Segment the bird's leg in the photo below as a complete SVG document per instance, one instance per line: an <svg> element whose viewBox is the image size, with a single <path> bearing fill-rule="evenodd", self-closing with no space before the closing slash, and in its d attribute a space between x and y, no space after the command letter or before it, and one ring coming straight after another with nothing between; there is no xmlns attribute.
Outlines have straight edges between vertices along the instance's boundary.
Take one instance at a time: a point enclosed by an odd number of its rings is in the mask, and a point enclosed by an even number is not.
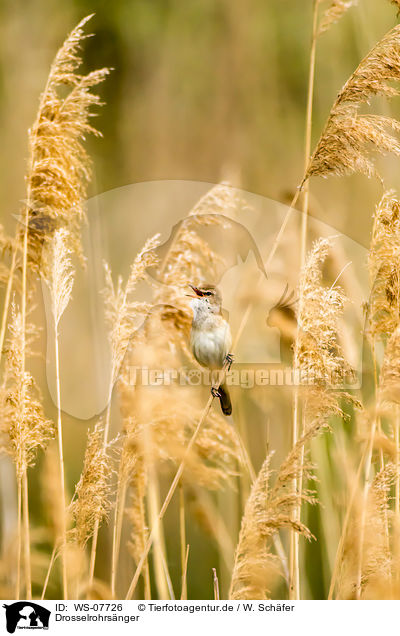
<svg viewBox="0 0 400 636"><path fill-rule="evenodd" d="M229 372L231 368L232 364L234 360L234 355L230 353L228 353L225 358L224 363L225 364L227 364L227 371Z"/></svg>
<svg viewBox="0 0 400 636"><path fill-rule="evenodd" d="M214 398L219 398L221 395L219 391L216 387L211 387L211 393Z"/></svg>

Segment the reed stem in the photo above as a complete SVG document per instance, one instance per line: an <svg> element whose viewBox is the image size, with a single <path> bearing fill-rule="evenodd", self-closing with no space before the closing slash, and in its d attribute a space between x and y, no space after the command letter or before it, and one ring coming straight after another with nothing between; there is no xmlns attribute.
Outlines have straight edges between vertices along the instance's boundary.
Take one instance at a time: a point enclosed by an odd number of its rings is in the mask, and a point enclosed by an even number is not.
<svg viewBox="0 0 400 636"><path fill-rule="evenodd" d="M25 468L22 478L22 491L23 513L24 544L25 568L24 567L25 574L25 595L28 601L32 599L31 567L30 533L29 515L28 492L28 486L27 471Z"/></svg>
<svg viewBox="0 0 400 636"><path fill-rule="evenodd" d="M18 506L17 515L17 560L16 581L15 596L16 600L20 600L21 571L21 563L22 541L22 534L21 530L22 522L22 482L20 477L17 477L17 508Z"/></svg>
<svg viewBox="0 0 400 636"><path fill-rule="evenodd" d="M67 564L67 538L66 515L66 501L65 472L63 446L62 419L61 412L61 392L60 375L59 352L59 343L58 338L57 327L55 324L55 352L56 374L56 388L57 410L57 430L58 446L59 464L60 490L62 498L62 506L61 511L62 517L61 521L62 535L62 579L64 600L68 599L68 587Z"/></svg>
<svg viewBox="0 0 400 636"><path fill-rule="evenodd" d="M7 325L7 321L12 289L13 284L16 265L17 247L15 244L13 247L13 253L11 265L9 275L7 280L7 284L4 303L2 319L0 333L0 363L1 363L4 346L4 343Z"/></svg>
<svg viewBox="0 0 400 636"><path fill-rule="evenodd" d="M181 482L179 485L179 516L180 538L181 571L182 587L181 596L181 600L187 600L187 584L186 571L187 565L188 547L186 543L186 535L185 512L185 507L184 490Z"/></svg>
<svg viewBox="0 0 400 636"><path fill-rule="evenodd" d="M308 81L305 136L304 159L304 174L306 174L310 158L311 150L312 118L314 93L316 48L318 33L318 12L319 0L314 0L311 48ZM290 535L289 580L289 598L293 600L300 600L299 535L292 527ZM300 273L305 263L307 237L307 230L309 210L309 180L304 182L303 190L300 253ZM292 446L296 444L299 438L299 430L298 419L300 412L299 390L296 385L294 393L293 419L292 424ZM302 492L302 469L304 461L304 447L301 452L299 478L294 480L293 487L295 492ZM301 503L295 507L293 515L295 521L300 521L301 513ZM294 368L295 376L298 366L297 354L294 358Z"/></svg>
<svg viewBox="0 0 400 636"><path fill-rule="evenodd" d="M112 597L116 599L116 580L120 547L123 519L123 513L125 504L127 489L127 478L121 478L118 483L113 527L112 557L111 570L111 587Z"/></svg>

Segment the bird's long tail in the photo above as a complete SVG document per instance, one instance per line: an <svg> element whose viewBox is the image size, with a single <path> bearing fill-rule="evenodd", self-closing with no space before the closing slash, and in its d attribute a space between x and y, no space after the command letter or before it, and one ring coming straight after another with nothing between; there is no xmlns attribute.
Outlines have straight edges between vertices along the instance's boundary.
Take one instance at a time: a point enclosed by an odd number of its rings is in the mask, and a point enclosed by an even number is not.
<svg viewBox="0 0 400 636"><path fill-rule="evenodd" d="M227 388L225 384L221 384L218 390L220 395L221 396L219 396L221 408L224 415L228 416L231 415L232 411L232 406L230 396Z"/></svg>

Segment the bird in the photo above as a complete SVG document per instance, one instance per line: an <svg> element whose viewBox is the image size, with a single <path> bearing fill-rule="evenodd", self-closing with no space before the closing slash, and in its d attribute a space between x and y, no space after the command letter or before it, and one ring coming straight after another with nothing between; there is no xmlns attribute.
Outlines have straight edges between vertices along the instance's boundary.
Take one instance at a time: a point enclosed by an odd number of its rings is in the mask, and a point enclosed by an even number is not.
<svg viewBox="0 0 400 636"><path fill-rule="evenodd" d="M222 297L218 288L210 284L199 287L189 284L195 295L190 295L192 299L191 304L193 311L193 316L190 339L191 349L195 358L202 366L212 370L222 369L226 362L229 369L234 357L229 353L232 341L229 324L222 314ZM232 406L229 392L225 384L221 383L218 389L211 388L213 396L219 398L222 412L227 416L232 414Z"/></svg>

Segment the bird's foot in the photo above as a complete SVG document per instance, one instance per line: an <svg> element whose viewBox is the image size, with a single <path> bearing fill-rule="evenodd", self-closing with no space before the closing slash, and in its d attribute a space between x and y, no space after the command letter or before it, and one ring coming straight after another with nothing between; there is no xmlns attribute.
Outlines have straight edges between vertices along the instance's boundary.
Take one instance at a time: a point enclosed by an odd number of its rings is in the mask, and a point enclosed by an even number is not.
<svg viewBox="0 0 400 636"><path fill-rule="evenodd" d="M219 398L221 395L219 391L216 387L212 387L211 389L211 393L214 398Z"/></svg>
<svg viewBox="0 0 400 636"><path fill-rule="evenodd" d="M234 355L230 353L228 353L225 358L225 362L227 366L227 371L230 371L232 364L234 360Z"/></svg>

